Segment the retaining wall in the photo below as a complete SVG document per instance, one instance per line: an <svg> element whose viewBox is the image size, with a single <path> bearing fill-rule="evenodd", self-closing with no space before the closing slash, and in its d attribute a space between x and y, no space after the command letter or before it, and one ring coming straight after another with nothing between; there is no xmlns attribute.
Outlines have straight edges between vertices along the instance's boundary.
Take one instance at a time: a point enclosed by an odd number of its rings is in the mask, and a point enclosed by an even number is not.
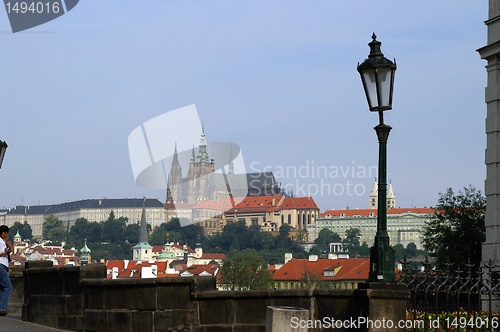
<svg viewBox="0 0 500 332"><path fill-rule="evenodd" d="M402 285L364 284L358 290L281 290L259 291L216 291L214 277L142 279L127 279L105 280L106 266L98 266L56 268L48 267L30 267L24 270L25 290L22 316L24 320L61 329L77 331L145 331L242 332L265 332L267 306L288 306L309 309L310 321L299 323L312 325L309 331L321 331L327 323L339 320L355 322L361 317L371 321L391 320L395 322L405 318L405 306L408 293ZM356 326L356 331L405 331L403 329ZM353 331L351 327L335 331Z"/></svg>

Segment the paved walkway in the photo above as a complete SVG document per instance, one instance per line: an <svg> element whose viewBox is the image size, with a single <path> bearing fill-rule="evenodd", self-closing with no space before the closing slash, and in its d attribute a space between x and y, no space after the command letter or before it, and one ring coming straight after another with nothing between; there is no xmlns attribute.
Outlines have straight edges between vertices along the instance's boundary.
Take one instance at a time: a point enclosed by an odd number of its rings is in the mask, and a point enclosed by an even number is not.
<svg viewBox="0 0 500 332"><path fill-rule="evenodd" d="M14 315L8 315L0 318L0 326L1 326L0 330L3 331L16 332L14 331L31 332L51 332L64 331L66 330L61 330L48 327L41 325L28 322L22 321L20 315L12 314Z"/></svg>

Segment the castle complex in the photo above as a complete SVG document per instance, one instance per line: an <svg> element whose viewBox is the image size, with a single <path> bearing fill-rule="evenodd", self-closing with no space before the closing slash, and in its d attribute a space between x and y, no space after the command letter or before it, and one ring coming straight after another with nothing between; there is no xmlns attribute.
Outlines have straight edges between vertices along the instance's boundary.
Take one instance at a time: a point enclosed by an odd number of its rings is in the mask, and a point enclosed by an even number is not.
<svg viewBox="0 0 500 332"><path fill-rule="evenodd" d="M200 143L197 149L193 148L188 168L187 177L183 177L182 167L177 152L177 147L175 147L172 164L168 173L168 177L166 201L169 204L176 204L183 203L192 204L201 201L217 201L222 198L235 197L276 195L282 192L275 180L274 175L270 172L239 174L234 174L234 167L232 159L232 153L230 152L228 158L228 171L226 175L224 169L216 170L214 159L210 158L207 149L207 145L204 126L203 125L202 130Z"/></svg>

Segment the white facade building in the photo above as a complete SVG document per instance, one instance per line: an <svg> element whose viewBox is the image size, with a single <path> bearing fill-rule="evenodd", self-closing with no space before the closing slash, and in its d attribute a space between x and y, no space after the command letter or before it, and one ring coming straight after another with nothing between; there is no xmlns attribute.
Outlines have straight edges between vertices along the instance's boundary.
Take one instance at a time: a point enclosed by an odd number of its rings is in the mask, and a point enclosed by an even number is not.
<svg viewBox="0 0 500 332"><path fill-rule="evenodd" d="M1 222L10 227L16 222L22 223L26 222L31 226L34 238L42 238L43 224L49 216L53 216L63 221L64 225L69 229L74 225L76 220L80 218L84 218L91 222L103 222L107 220L112 210L116 218L124 217L127 218L129 223L138 223L141 219L144 198L122 199L104 199L90 199L51 205L23 206L17 206L14 208L0 211ZM164 203L157 199L146 199L145 203L146 215L147 221L153 228L169 221Z"/></svg>

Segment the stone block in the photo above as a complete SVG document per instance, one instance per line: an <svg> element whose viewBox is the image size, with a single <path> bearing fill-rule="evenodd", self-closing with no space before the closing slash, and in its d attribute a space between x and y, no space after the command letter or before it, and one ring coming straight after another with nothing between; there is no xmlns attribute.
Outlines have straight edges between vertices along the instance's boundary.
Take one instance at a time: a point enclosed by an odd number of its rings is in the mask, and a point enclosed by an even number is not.
<svg viewBox="0 0 500 332"><path fill-rule="evenodd" d="M65 304L65 300L62 296L40 295L35 295L30 297L30 312L42 315L55 316L59 315L64 314Z"/></svg>
<svg viewBox="0 0 500 332"><path fill-rule="evenodd" d="M77 330L77 323L78 317L76 316L69 315L66 315L62 316L57 316L56 319L57 322L55 327L58 329L73 331Z"/></svg>
<svg viewBox="0 0 500 332"><path fill-rule="evenodd" d="M84 311L83 301L83 297L80 295L69 295L65 296L66 301L64 313L68 315L77 315L75 316L83 315Z"/></svg>
<svg viewBox="0 0 500 332"><path fill-rule="evenodd" d="M198 325L197 314L195 310L185 309L179 310L172 310L158 311L154 312L154 320L155 332L163 331L182 330L189 330L193 326Z"/></svg>
<svg viewBox="0 0 500 332"><path fill-rule="evenodd" d="M303 328L299 327L293 328L292 325L292 319L297 319L300 321L305 321L309 319L309 310L302 308L297 307L275 306L268 306L266 309L265 332L307 332L307 327Z"/></svg>
<svg viewBox="0 0 500 332"><path fill-rule="evenodd" d="M239 299L234 302L235 318L237 324L260 324L264 325L266 322L266 308L271 305L272 301L270 298L262 298L256 299L250 298L252 299Z"/></svg>
<svg viewBox="0 0 500 332"><path fill-rule="evenodd" d="M115 309L148 310L156 310L157 304L156 288L154 284L150 285L132 284L125 286L109 286L104 289L105 304L105 308L111 310Z"/></svg>
<svg viewBox="0 0 500 332"><path fill-rule="evenodd" d="M104 309L104 288L99 285L89 286L85 285L87 286L82 287L83 298L83 302L84 308L89 309L95 309L100 310Z"/></svg>
<svg viewBox="0 0 500 332"><path fill-rule="evenodd" d="M99 264L95 265L89 265L82 267L80 267L80 279L106 279L106 266L103 264Z"/></svg>
<svg viewBox="0 0 500 332"><path fill-rule="evenodd" d="M222 299L212 299L210 300L204 299L199 301L198 305L199 309L200 324L204 325L207 324L211 325L220 324L234 324L234 305L232 300Z"/></svg>
<svg viewBox="0 0 500 332"><path fill-rule="evenodd" d="M191 301L191 289L189 281L184 283L162 283L158 285L157 292L157 307L159 310L178 309L190 309L194 306Z"/></svg>
<svg viewBox="0 0 500 332"><path fill-rule="evenodd" d="M27 270L25 275L26 281L29 285L28 290L29 288L29 295L42 295L46 293L47 285L50 281L50 280L49 276L45 273L35 273L31 271Z"/></svg>
<svg viewBox="0 0 500 332"><path fill-rule="evenodd" d="M24 282L25 280L22 268L12 267L9 271L11 282L13 287L11 295L9 301L8 309L9 313L22 313L22 306L24 302L24 292L25 286Z"/></svg>
<svg viewBox="0 0 500 332"><path fill-rule="evenodd" d="M132 327L132 312L127 310L123 310L117 311L112 310L108 312L108 331L119 332L132 332L131 325ZM147 331L142 329L139 331Z"/></svg>
<svg viewBox="0 0 500 332"><path fill-rule="evenodd" d="M52 268L53 266L53 262L51 261L26 261L25 263L25 267L26 269L37 268Z"/></svg>
<svg viewBox="0 0 500 332"><path fill-rule="evenodd" d="M45 290L46 294L56 295L60 295L64 294L65 278L65 274L63 270L60 270L54 269L54 271L49 272L45 273L45 279L47 280L47 284Z"/></svg>
<svg viewBox="0 0 500 332"><path fill-rule="evenodd" d="M102 310L85 310L84 320L85 322L85 332L94 332L107 331L108 327L107 312Z"/></svg>
<svg viewBox="0 0 500 332"><path fill-rule="evenodd" d="M72 269L74 270L68 270L64 271L63 275L64 285L64 294L68 295L72 295L81 294L80 279L80 271L76 269Z"/></svg>
<svg viewBox="0 0 500 332"><path fill-rule="evenodd" d="M132 320L132 324L131 325L132 331L155 331L154 326L154 324L153 311L135 311L131 313Z"/></svg>

